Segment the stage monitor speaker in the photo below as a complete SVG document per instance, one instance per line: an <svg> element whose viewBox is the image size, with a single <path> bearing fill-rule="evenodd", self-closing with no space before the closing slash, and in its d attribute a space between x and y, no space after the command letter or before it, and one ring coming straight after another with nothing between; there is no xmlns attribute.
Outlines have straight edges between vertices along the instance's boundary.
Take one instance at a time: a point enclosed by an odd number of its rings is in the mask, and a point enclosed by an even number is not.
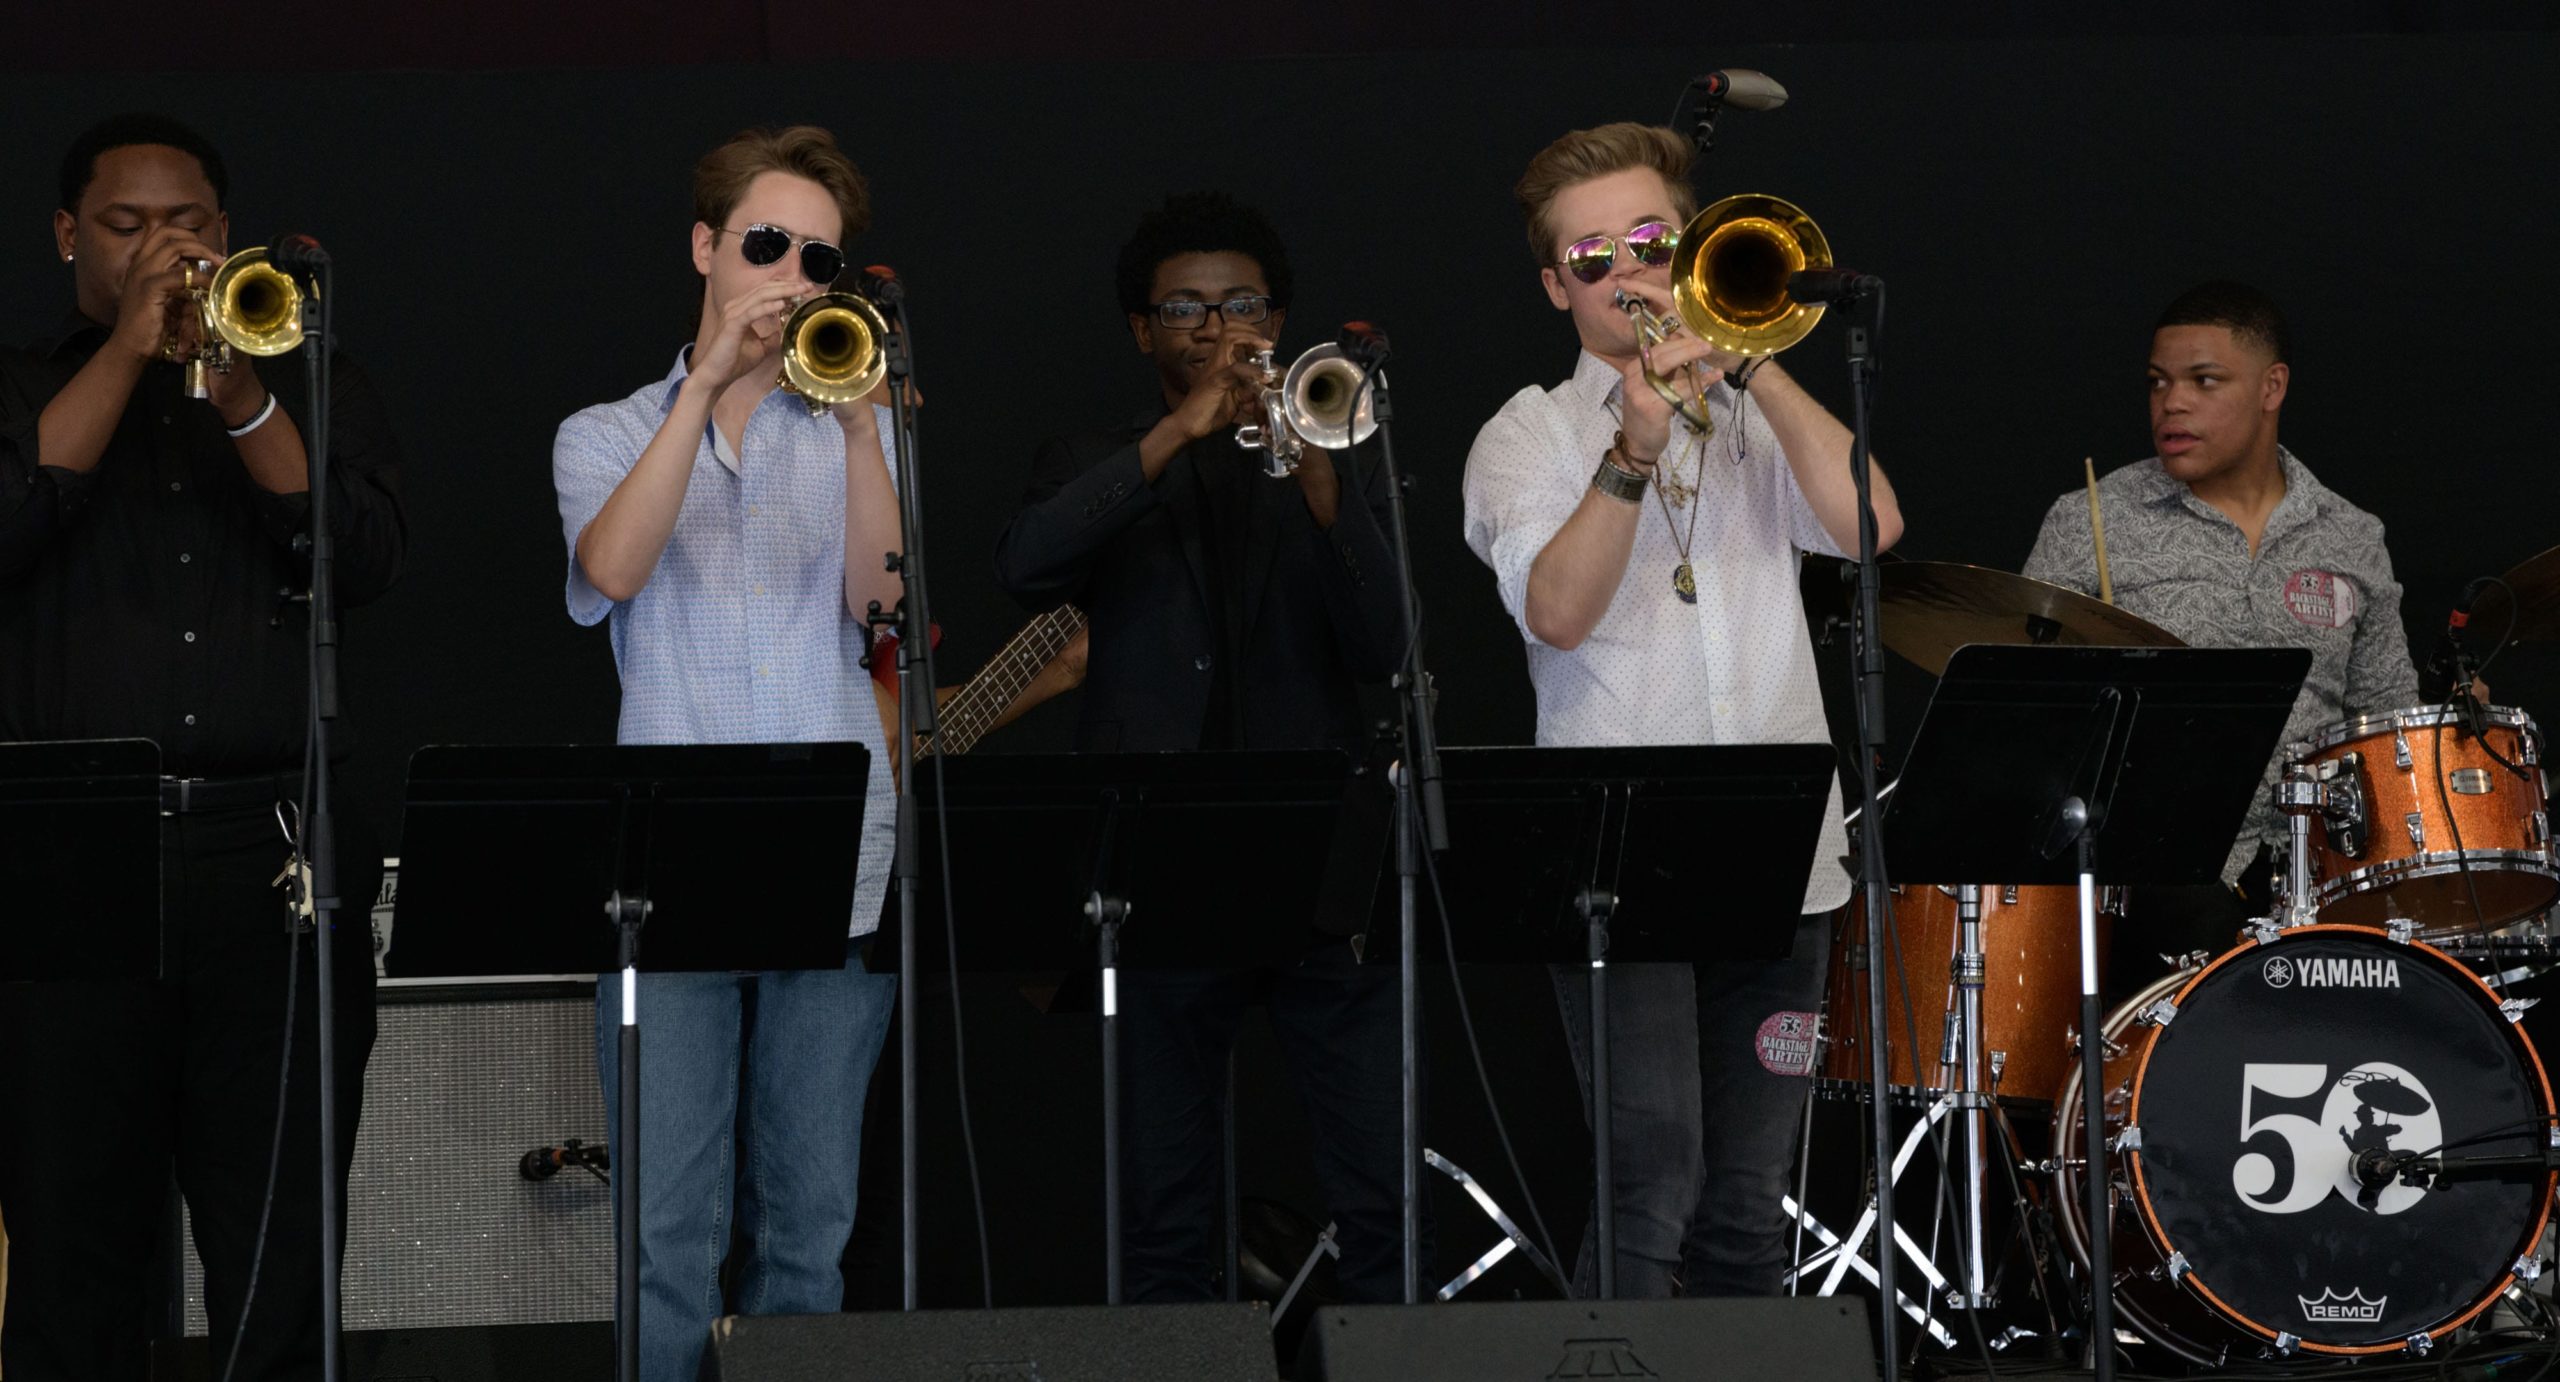
<svg viewBox="0 0 2560 1382"><path fill-rule="evenodd" d="M1181 1379L1185 1382L1277 1382L1268 1313L1258 1304L1222 1304L956 1310L797 1316L727 1316L715 1322L702 1376L706 1382L863 1382L873 1379L948 1379L964 1382L1127 1382L1131 1379Z"/></svg>
<svg viewBox="0 0 2560 1382"><path fill-rule="evenodd" d="M1579 1382L1583 1379L1675 1378L1690 1382L1784 1378L1815 1382L1870 1382L1878 1376L1866 1305L1854 1299L1780 1298L1625 1302L1526 1302L1405 1306L1327 1306L1313 1319L1312 1373L1299 1369L1316 1382Z"/></svg>

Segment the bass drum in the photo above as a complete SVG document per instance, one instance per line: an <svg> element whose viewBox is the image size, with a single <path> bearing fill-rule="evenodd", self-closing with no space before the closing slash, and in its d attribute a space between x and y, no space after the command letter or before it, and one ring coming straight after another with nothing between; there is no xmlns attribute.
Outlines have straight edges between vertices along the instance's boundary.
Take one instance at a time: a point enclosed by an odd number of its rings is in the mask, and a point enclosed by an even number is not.
<svg viewBox="0 0 2560 1382"><path fill-rule="evenodd" d="M2432 1192L2396 1183L2375 1192L2359 1185L2350 1162L2364 1148L2460 1156L2533 1155L2547 1145L2555 1106L2539 1057L2488 987L2441 951L2365 928L2320 923L2245 942L2200 969L2168 977L2117 1009L2105 1025L2106 1138L2122 1148L2113 1160L2112 1231L2119 1324L2208 1367L2248 1353L2384 1354L2439 1340L2493 1303L2538 1246L2556 1176L2454 1181ZM2067 1246L2084 1269L2089 1263L2083 1187L2087 1150L2076 1066L2056 1108L2056 1202Z"/></svg>

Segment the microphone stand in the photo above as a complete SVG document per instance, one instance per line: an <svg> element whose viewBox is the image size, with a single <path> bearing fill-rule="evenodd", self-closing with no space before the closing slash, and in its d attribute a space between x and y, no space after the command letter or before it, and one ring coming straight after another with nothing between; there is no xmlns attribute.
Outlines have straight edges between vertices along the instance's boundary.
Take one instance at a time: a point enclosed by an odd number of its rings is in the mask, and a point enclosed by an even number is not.
<svg viewBox="0 0 2560 1382"><path fill-rule="evenodd" d="M1397 675L1403 757L1394 767L1399 917L1401 1092L1403 1136L1401 1178L1404 1302L1411 1305L1421 1299L1420 1245L1422 1205L1417 886L1424 848L1437 855L1448 848L1446 808L1434 714L1435 693L1425 660L1420 606L1404 500L1404 482L1393 452L1391 395L1382 368L1391 353L1382 336L1356 344L1346 341L1346 353L1364 366L1363 387L1371 392L1382 466L1388 486L1391 537L1399 568L1406 640ZM1356 417L1358 394L1351 405Z"/></svg>
<svg viewBox="0 0 2560 1382"><path fill-rule="evenodd" d="M896 743L890 747L896 766L896 850L894 872L899 901L899 976L902 1310L918 1310L920 1281L920 1209L918 1143L918 1051L916 973L917 900L923 885L919 814L916 798L916 741L937 731L935 680L923 545L924 527L915 417L909 394L914 375L910 323L904 311L904 286L894 277L874 275L865 289L890 328L882 344L893 413L896 483L900 504L901 552L886 554L886 565L901 576L902 596L894 611L871 602L865 621L874 628L887 627L898 635L899 703Z"/></svg>
<svg viewBox="0 0 2560 1382"><path fill-rule="evenodd" d="M331 767L332 729L339 712L338 632L329 490L331 310L337 293L329 257L316 243L303 240L295 263L286 266L303 288L301 307L309 418L305 436L309 487L308 530L310 642L306 686L310 716L305 771L310 796L309 815L301 824L301 846L308 869L316 968L316 1085L320 1183L319 1225L322 1370L325 1382L337 1382L343 1376L341 1274L344 1203L338 1168L337 1054L335 1040L334 931L340 906Z"/></svg>
<svg viewBox="0 0 2560 1382"><path fill-rule="evenodd" d="M1868 1016L1873 1180L1880 1359L1883 1382L1896 1382L1901 1368L1893 1172L1886 973L1891 913L1883 831L1883 802L1878 765L1886 743L1883 644L1881 640L1879 538L1873 510L1869 415L1879 367L1874 348L1883 317L1884 288L1875 281L1849 304L1865 307L1864 319L1849 325L1846 346L1852 397L1850 464L1858 507L1857 595L1851 621L1858 728L1857 750L1861 787L1859 869L1867 915Z"/></svg>

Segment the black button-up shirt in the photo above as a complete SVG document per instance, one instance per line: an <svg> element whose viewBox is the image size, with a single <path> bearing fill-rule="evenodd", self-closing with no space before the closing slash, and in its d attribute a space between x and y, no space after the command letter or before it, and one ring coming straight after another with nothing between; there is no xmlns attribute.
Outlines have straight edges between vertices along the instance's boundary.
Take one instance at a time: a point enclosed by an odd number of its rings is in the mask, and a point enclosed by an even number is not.
<svg viewBox="0 0 2560 1382"><path fill-rule="evenodd" d="M76 315L25 354L0 354L0 741L144 736L157 740L172 775L222 777L281 770L301 762L306 724L307 609L286 596L306 589L308 561L295 542L308 529L309 495L269 493L254 482L210 403L185 397L179 365L147 365L98 464L85 474L40 465L37 430L41 410L105 342L108 329ZM358 606L386 591L402 566L406 537L395 448L379 398L360 369L341 353L332 359L331 513L340 606ZM259 377L309 440L305 362L298 352L255 362Z"/></svg>

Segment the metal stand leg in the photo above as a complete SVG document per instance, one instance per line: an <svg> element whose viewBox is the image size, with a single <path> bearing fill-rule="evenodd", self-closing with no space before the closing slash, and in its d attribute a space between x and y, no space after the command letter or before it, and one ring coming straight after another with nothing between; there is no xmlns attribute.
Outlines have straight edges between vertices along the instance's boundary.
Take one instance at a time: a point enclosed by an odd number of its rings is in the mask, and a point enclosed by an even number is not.
<svg viewBox="0 0 2560 1382"><path fill-rule="evenodd" d="M1986 1155L1987 1094L1980 1086L1985 1059L1982 1041L1983 991L1986 973L1979 886L1966 884L1959 889L1960 930L1956 972L1961 1043L1960 1066L1955 1087L1964 1140L1964 1185L1959 1212L1963 1213L1961 1279L1958 1306L1978 1311L1991 1305L1987 1287L1983 1202L1987 1186Z"/></svg>
<svg viewBox="0 0 2560 1382"><path fill-rule="evenodd" d="M1241 1235L1237 1158L1237 1117L1236 1113L1237 1059L1232 1044L1227 1053L1222 1120L1224 1241L1226 1245L1225 1298L1230 1304L1239 1301L1243 1251Z"/></svg>
<svg viewBox="0 0 2560 1382"><path fill-rule="evenodd" d="M1597 1299L1614 1299L1615 1224L1614 1219L1613 1125L1610 1074L1606 971L1607 929L1614 902L1614 895L1593 889L1576 899L1586 919L1589 972L1589 1028L1591 1111L1589 1121L1593 1143L1595 1275Z"/></svg>
<svg viewBox="0 0 2560 1382"><path fill-rule="evenodd" d="M2087 1162L2085 1189L2092 1306L2090 1343L2096 1382L2113 1382L2115 1373L2110 1202L2111 1197L2104 1115L2103 1022L2098 991L2096 919L2097 888L2091 836L2084 830L2078 839L2082 1089Z"/></svg>
<svg viewBox="0 0 2560 1382"><path fill-rule="evenodd" d="M617 1382L639 1382L641 1103L641 1048L637 1004L637 962L641 929L651 908L646 899L626 898L617 891L605 907L617 929L621 988L621 1014L617 1037L617 1145L613 1150L612 1183L616 1222L615 1325Z"/></svg>
<svg viewBox="0 0 2560 1382"><path fill-rule="evenodd" d="M1402 1138L1402 1297L1405 1304L1418 1304L1421 1294L1420 1230L1423 1188L1420 1180L1422 1155L1417 938L1417 878L1420 858L1413 776L1409 765L1399 763L1395 770L1400 909L1399 953Z"/></svg>
<svg viewBox="0 0 2560 1382"><path fill-rule="evenodd" d="M1104 1182L1106 1254L1106 1304L1123 1304L1123 1252L1120 1075L1117 987L1119 931L1128 910L1124 901L1096 894L1087 903L1087 912L1096 922L1098 971L1100 980L1100 1018L1103 1100Z"/></svg>

